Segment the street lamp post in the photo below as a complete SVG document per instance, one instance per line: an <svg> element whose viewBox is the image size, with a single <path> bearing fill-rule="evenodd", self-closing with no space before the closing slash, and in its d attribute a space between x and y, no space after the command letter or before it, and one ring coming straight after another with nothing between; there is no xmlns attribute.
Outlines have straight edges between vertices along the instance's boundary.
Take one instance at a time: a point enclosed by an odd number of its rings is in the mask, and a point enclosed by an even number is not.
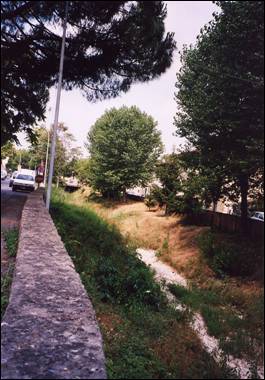
<svg viewBox="0 0 265 380"><path fill-rule="evenodd" d="M66 33L67 20L68 8L68 1L66 1L65 16L63 27L63 31L61 51L59 71L59 76L57 94L56 102L55 115L53 127L53 132L51 148L51 153L49 170L48 181L47 191L46 198L46 208L49 209L50 203L52 183L55 155L56 141L59 112L60 99L62 83L63 68L64 58L65 43Z"/></svg>
<svg viewBox="0 0 265 380"><path fill-rule="evenodd" d="M47 132L48 134L47 144L46 153L45 165L44 180L44 187L46 187L46 180L47 172L48 164L48 160L49 144L50 133L49 128Z"/></svg>

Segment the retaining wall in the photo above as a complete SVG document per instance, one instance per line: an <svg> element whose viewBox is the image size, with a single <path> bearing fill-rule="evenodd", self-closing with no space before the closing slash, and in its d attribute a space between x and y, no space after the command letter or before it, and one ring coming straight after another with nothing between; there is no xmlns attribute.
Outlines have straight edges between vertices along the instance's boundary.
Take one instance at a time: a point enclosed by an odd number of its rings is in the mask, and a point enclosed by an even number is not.
<svg viewBox="0 0 265 380"><path fill-rule="evenodd" d="M9 303L2 322L1 337L1 379L106 379L105 360L102 345L102 337L96 321L93 308L79 277L48 212L44 206L42 189L40 189L28 196L22 215L16 265Z"/></svg>

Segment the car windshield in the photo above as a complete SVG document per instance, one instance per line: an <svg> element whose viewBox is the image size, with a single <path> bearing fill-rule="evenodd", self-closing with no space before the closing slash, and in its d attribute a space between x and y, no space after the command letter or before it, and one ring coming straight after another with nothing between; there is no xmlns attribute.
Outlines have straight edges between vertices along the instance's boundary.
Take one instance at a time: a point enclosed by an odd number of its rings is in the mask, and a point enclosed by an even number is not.
<svg viewBox="0 0 265 380"><path fill-rule="evenodd" d="M16 177L16 179L21 179L29 181L33 181L33 179L34 181L33 176L28 175L24 174L18 174Z"/></svg>

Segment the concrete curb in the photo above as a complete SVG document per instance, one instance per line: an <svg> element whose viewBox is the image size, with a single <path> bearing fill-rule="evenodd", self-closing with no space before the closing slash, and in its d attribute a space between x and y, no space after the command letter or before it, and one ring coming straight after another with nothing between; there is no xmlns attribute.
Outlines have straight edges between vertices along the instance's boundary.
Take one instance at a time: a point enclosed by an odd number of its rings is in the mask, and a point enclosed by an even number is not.
<svg viewBox="0 0 265 380"><path fill-rule="evenodd" d="M3 319L1 333L1 379L106 379L105 360L101 335L92 305L70 258L59 236L51 218L43 203L43 191L39 189L28 197L22 215L15 273L12 285L9 303Z"/></svg>

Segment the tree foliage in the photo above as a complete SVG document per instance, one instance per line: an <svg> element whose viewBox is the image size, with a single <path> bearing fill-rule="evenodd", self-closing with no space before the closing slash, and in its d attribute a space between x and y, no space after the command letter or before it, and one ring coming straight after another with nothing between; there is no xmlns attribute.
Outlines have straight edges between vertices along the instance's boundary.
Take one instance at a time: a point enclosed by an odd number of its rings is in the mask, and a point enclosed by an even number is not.
<svg viewBox="0 0 265 380"><path fill-rule="evenodd" d="M165 214L180 213L192 214L200 211L203 204L207 203L208 200L206 196L208 183L207 180L196 172L190 166L187 168L187 161L183 161L183 153L171 153L173 154L166 155L157 163L155 173L161 185L153 185L151 188L147 204L154 202L161 208L165 206Z"/></svg>
<svg viewBox="0 0 265 380"><path fill-rule="evenodd" d="M156 78L170 66L175 45L172 33L165 33L164 21L166 16L166 8L162 1L140 1L136 2L126 1L68 1L69 7L68 12L63 81L63 88L69 90L76 88L81 89L86 98L91 101L115 97L121 92L127 92L133 82L144 82ZM65 14L65 1L1 1L1 48L2 62L1 69L2 91L2 144L15 137L16 132L25 130L31 139L35 136L32 129L33 124L44 119L44 112L48 97L48 89L57 83L57 79L61 44L61 27Z"/></svg>
<svg viewBox="0 0 265 380"><path fill-rule="evenodd" d="M156 161L162 151L162 145L160 136L160 132L156 129L156 124L152 117L142 112L136 107L124 107L118 109L112 108L96 121L88 134L88 147L90 154L90 164L89 179L93 188L102 192L102 194L115 197L121 192L125 193L125 190L137 186L145 186L151 178L154 170Z"/></svg>
<svg viewBox="0 0 265 380"><path fill-rule="evenodd" d="M221 185L226 187L230 180L235 186L227 187L229 197L233 197L235 187L240 188L241 198L241 207L243 219L247 218L247 197L251 186L260 179L258 175L264 166L263 158L264 148L263 139L264 117L263 108L264 100L263 96L264 86L264 3L259 1L225 1L217 3L221 8L221 12L214 15L214 20L203 28L194 47L185 47L181 57L182 65L176 85L177 91L176 98L179 108L175 118L175 123L178 135L186 138L191 145L199 153L201 166L208 168L208 172L217 173L225 179Z"/></svg>
<svg viewBox="0 0 265 380"><path fill-rule="evenodd" d="M74 169L75 161L80 158L81 154L80 152L80 148L73 147L73 143L75 140L74 136L68 131L68 127L63 123L59 123L57 128L56 145L56 154L54 166L54 177L71 176ZM44 126L35 129L36 139L36 143L32 145L29 150L31 157L31 163L35 166L39 165L41 161L45 162L48 140L48 133L50 134L49 139L49 152L53 134L51 128L49 132Z"/></svg>
<svg viewBox="0 0 265 380"><path fill-rule="evenodd" d="M74 165L74 172L79 180L82 184L89 184L89 180L90 166L90 159L88 158L83 158L76 160L76 161Z"/></svg>

